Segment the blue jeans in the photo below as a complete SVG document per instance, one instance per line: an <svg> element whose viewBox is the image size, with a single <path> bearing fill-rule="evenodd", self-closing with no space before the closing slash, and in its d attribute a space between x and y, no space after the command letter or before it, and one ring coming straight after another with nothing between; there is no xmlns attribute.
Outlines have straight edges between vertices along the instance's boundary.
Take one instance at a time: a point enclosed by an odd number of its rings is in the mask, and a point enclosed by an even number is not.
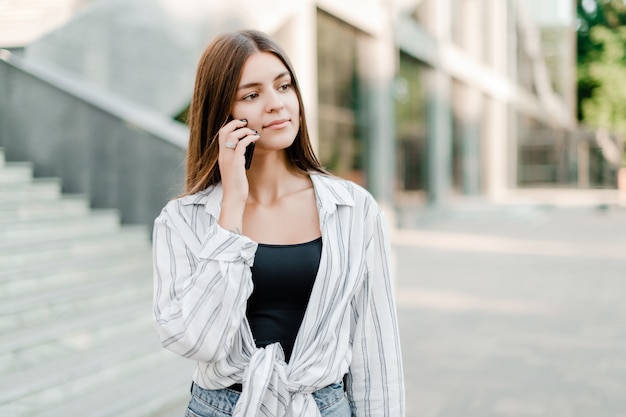
<svg viewBox="0 0 626 417"><path fill-rule="evenodd" d="M240 393L232 389L206 390L193 383L191 392L192 396L186 412L185 417L230 417L239 398ZM345 395L342 382L329 385L317 391L312 394L319 409L322 417L351 417L351 410L348 401Z"/></svg>

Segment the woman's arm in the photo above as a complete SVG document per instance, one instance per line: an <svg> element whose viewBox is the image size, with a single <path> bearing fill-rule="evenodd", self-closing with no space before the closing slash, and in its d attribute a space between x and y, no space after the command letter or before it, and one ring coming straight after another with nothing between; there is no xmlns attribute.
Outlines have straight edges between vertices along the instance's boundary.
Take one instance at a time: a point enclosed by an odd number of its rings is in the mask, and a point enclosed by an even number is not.
<svg viewBox="0 0 626 417"><path fill-rule="evenodd" d="M353 356L347 381L347 391L353 410L353 415L359 417L371 416L384 417L405 417L404 381L396 310L391 272L391 247L386 226L381 212L377 211L372 237L366 248L367 275L365 279L363 292L357 303L357 309L356 330L353 342Z"/></svg>
<svg viewBox="0 0 626 417"><path fill-rule="evenodd" d="M184 218L181 207L176 200L168 204L154 223L153 240L154 284L153 314L159 336L164 347L182 356L206 362L217 361L226 357L232 345L233 337L241 326L245 313L247 299L252 291L251 268L257 244L246 237L225 230L214 221L208 228L206 236L197 236Z"/></svg>

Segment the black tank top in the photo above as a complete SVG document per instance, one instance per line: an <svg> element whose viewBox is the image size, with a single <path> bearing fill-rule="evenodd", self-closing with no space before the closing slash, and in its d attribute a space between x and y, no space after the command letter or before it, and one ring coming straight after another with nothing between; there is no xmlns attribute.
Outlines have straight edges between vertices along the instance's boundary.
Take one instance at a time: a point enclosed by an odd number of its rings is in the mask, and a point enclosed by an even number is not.
<svg viewBox="0 0 626 417"><path fill-rule="evenodd" d="M250 325L257 346L262 347L275 342L280 342L285 353L286 361L290 359L296 337L304 315L319 266L322 247L322 237L302 244L284 245L258 244L253 266L251 269L254 286L253 292L248 300L246 315Z"/></svg>

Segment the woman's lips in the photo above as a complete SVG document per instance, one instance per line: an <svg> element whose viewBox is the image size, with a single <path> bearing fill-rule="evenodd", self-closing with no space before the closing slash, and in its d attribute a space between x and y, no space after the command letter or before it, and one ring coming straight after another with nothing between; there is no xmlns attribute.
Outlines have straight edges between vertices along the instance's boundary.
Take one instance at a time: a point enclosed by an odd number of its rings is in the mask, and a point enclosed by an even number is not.
<svg viewBox="0 0 626 417"><path fill-rule="evenodd" d="M291 120L287 119L281 119L272 122L265 126L264 125L264 129L281 129L285 127L287 127Z"/></svg>

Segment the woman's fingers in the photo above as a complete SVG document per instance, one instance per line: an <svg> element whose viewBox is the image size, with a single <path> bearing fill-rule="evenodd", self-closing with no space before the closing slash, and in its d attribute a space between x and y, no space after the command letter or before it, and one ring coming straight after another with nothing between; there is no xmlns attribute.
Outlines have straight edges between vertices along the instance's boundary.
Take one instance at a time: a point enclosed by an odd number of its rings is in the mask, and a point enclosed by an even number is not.
<svg viewBox="0 0 626 417"><path fill-rule="evenodd" d="M247 190L247 182L245 172L246 162L245 154L247 146L261 138L256 130L246 127L248 121L242 120L232 120L225 125L219 132L219 148L218 163L223 185L229 189L240 189L243 195Z"/></svg>
<svg viewBox="0 0 626 417"><path fill-rule="evenodd" d="M229 150L233 150L243 148L245 153L245 147L254 141L258 139L259 136L257 131L253 129L244 126L248 123L245 119L243 120L235 119L226 124L219 132L219 139L220 147Z"/></svg>
<svg viewBox="0 0 626 417"><path fill-rule="evenodd" d="M238 139L235 134L236 131L242 137L244 132L238 132L242 129L247 125L247 120L234 119L227 123L219 130L218 134L218 138L220 146L224 146L228 143L236 143L238 140L233 141L233 137L234 138Z"/></svg>
<svg viewBox="0 0 626 417"><path fill-rule="evenodd" d="M236 137L232 137L227 139L224 144L225 151L235 152L243 154L247 146L256 141L261 137L254 129L249 129L249 132L244 136L240 138Z"/></svg>

